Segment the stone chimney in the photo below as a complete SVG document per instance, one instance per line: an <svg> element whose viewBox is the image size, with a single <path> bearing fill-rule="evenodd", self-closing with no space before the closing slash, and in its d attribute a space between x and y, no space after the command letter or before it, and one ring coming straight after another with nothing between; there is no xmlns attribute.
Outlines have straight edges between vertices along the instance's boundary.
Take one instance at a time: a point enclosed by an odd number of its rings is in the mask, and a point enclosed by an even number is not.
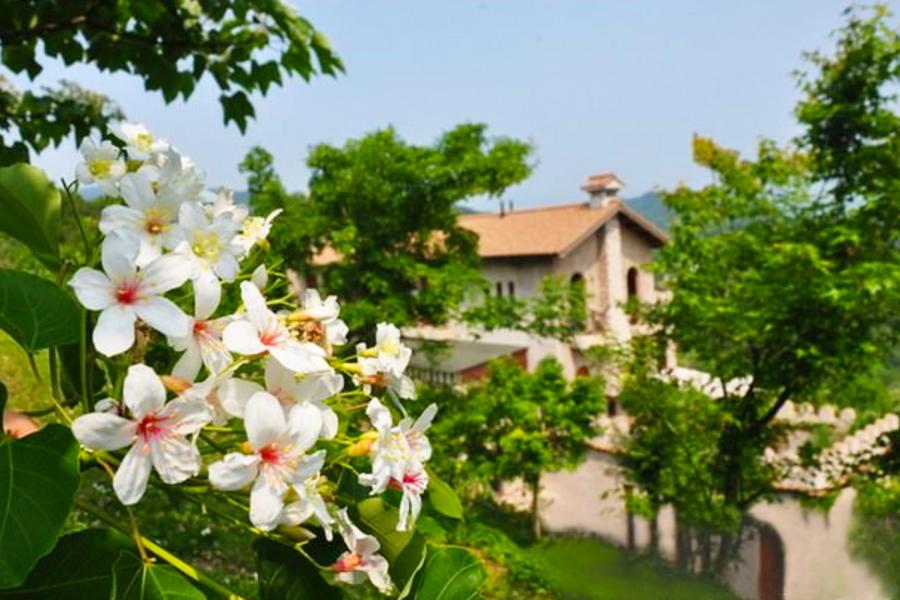
<svg viewBox="0 0 900 600"><path fill-rule="evenodd" d="M624 188L624 183L613 173L603 173L589 176L582 187L589 195L591 208L603 208L607 206L612 199L617 198L619 191Z"/></svg>

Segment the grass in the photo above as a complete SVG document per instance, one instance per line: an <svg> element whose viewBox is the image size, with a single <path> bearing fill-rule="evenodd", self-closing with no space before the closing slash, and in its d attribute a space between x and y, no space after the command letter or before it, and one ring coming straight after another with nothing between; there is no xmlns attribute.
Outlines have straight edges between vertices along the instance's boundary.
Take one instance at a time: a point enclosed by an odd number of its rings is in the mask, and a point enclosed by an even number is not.
<svg viewBox="0 0 900 600"><path fill-rule="evenodd" d="M562 600L698 600L735 600L736 596L720 584L688 574L680 573L656 560L644 557L633 557L622 550L596 538L563 536L546 540L529 548L527 552L545 564L547 578Z"/></svg>
<svg viewBox="0 0 900 600"><path fill-rule="evenodd" d="M30 367L27 354L4 332L0 330L0 383L4 383L8 393L8 408L16 410L38 410L50 406L49 372L46 352L39 353L34 357L42 380L38 381Z"/></svg>

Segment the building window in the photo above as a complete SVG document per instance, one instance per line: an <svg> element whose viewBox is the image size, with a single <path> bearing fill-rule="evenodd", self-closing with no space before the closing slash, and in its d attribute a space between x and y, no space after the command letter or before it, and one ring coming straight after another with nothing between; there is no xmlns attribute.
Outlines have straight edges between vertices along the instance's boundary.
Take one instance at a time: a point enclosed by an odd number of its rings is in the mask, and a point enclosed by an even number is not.
<svg viewBox="0 0 900 600"><path fill-rule="evenodd" d="M503 287L502 282L497 282L496 285L496 294L498 297L502 297L503 293Z"/></svg>
<svg viewBox="0 0 900 600"><path fill-rule="evenodd" d="M575 272L570 278L570 284L577 284L584 285L584 279L583 275L579 272Z"/></svg>
<svg viewBox="0 0 900 600"><path fill-rule="evenodd" d="M508 296L511 297L515 297L515 284L513 281L509 281L507 285Z"/></svg>
<svg viewBox="0 0 900 600"><path fill-rule="evenodd" d="M627 272L627 290L628 300L639 299L638 278L638 269L635 267L631 267Z"/></svg>

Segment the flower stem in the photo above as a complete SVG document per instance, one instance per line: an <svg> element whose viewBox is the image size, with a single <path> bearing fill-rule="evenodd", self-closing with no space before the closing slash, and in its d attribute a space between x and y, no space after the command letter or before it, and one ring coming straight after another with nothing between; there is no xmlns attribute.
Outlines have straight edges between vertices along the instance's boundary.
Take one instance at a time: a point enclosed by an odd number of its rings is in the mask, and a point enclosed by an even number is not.
<svg viewBox="0 0 900 600"><path fill-rule="evenodd" d="M74 199L71 192L69 185L64 179L61 179L62 186L72 211L77 226L84 245L85 256L84 260L86 265L90 262L91 254L91 247L89 242Z"/></svg>

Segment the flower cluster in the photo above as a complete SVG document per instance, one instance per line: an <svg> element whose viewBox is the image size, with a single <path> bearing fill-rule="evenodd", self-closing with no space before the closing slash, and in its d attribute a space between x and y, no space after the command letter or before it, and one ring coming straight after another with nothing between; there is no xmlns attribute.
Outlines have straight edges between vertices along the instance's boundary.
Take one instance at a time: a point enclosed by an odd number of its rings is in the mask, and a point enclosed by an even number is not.
<svg viewBox="0 0 900 600"><path fill-rule="evenodd" d="M862 429L844 437L818 454L813 465L805 465L796 451L790 450L778 452L772 448L766 448L763 459L774 468L779 478L776 487L783 490L798 491L814 495L824 493L845 484L852 475L871 466L873 459L886 453L890 448L889 434L900 429L900 417L891 413L884 416Z"/></svg>
<svg viewBox="0 0 900 600"><path fill-rule="evenodd" d="M385 559L378 554L379 543L351 522L328 476L349 460L367 460L370 469L357 477L376 496L395 489L401 494L397 530L408 530L417 517L429 478L424 466L432 451L425 434L437 410L432 404L415 420L408 416L400 400L415 398L415 387L404 373L412 354L393 325L379 324L374 346L357 345L355 354L341 359L336 351L347 344L348 328L340 318L340 305L333 295L323 299L315 289L269 301L265 295L270 273L262 262L248 275L256 247L263 247L278 210L264 218L252 216L227 193L211 194L205 189L203 175L170 144L151 135L142 125L121 124L113 129L115 140L85 141L80 149L85 159L76 171L80 183L97 185L109 196L123 201L104 207L99 224L103 237L99 269L82 267L69 282L81 304L99 314L91 336L96 350L109 358L130 351L131 364L119 385L110 381L111 397L98 402L94 412L77 418L72 427L76 438L89 450L111 452L127 448L124 456L100 454L118 465L112 485L123 505L138 503L155 473L162 484L202 483L201 472L215 490L248 495L246 508L253 527L266 531L307 524L319 527L330 541L336 529L349 548L332 567L337 580L354 584L367 579L384 592L392 588ZM174 364L157 365L167 374L161 376L143 361L147 344L168 348ZM223 314L223 284L239 284L240 306ZM213 451L201 454L197 443L213 430L228 432L226 445L209 444ZM366 407L367 426L352 411ZM403 417L395 424L389 404ZM356 438L349 433L364 424ZM205 466L208 454L217 459Z"/></svg>

